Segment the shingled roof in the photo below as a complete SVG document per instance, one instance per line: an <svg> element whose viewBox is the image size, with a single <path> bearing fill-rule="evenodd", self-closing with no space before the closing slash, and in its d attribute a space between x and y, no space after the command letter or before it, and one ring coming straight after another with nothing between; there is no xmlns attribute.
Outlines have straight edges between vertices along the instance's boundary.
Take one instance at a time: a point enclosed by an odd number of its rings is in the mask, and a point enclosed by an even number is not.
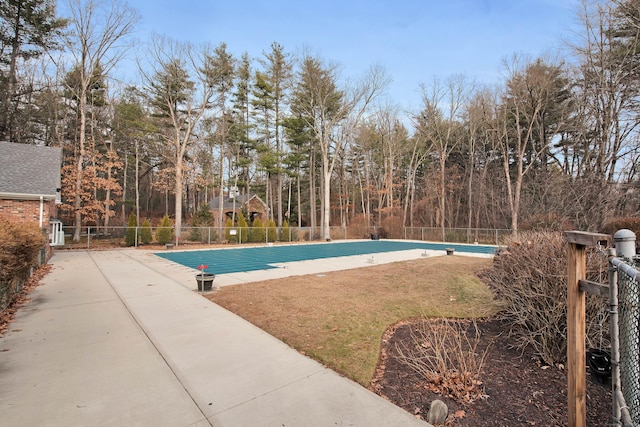
<svg viewBox="0 0 640 427"><path fill-rule="evenodd" d="M0 198L14 198L29 199L42 197L46 199L59 198L60 194L58 190L61 186L61 172L62 152L61 148L57 148L16 143L0 142Z"/></svg>

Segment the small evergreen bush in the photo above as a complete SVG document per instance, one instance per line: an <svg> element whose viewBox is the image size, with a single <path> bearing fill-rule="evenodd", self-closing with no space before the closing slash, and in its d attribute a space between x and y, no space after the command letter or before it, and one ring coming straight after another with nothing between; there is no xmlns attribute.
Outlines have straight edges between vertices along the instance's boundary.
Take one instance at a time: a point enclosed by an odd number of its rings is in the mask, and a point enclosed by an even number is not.
<svg viewBox="0 0 640 427"><path fill-rule="evenodd" d="M150 221L147 219L145 219L142 224L140 239L141 243L145 244L149 244L151 243L153 239Z"/></svg>
<svg viewBox="0 0 640 427"><path fill-rule="evenodd" d="M132 212L128 219L127 227L125 233L125 246L136 246L137 231L138 221L136 215Z"/></svg>
<svg viewBox="0 0 640 427"><path fill-rule="evenodd" d="M276 242L278 239L277 232L277 228L276 224L274 220L271 219L267 221L267 234L268 242Z"/></svg>
<svg viewBox="0 0 640 427"><path fill-rule="evenodd" d="M280 241L291 242L292 240L291 229L288 222L286 220L282 222L284 223L283 224L281 232L281 236Z"/></svg>
<svg viewBox="0 0 640 427"><path fill-rule="evenodd" d="M192 241L199 241L208 242L209 234L205 232L206 228L213 226L213 215L210 210L208 204L202 204L195 214L192 221L192 227L189 239Z"/></svg>
<svg viewBox="0 0 640 427"><path fill-rule="evenodd" d="M265 229L262 222L260 218L256 217L252 224L250 236L250 241L254 243L258 243L265 242Z"/></svg>
<svg viewBox="0 0 640 427"><path fill-rule="evenodd" d="M156 239L159 245L163 245L174 242L174 235L173 224L168 215L165 215L162 220L156 232Z"/></svg>
<svg viewBox="0 0 640 427"><path fill-rule="evenodd" d="M238 212L238 217L237 221L238 227L238 231L240 243L247 243L249 240L249 233L250 235L248 224L245 218L246 218L244 214L242 212Z"/></svg>

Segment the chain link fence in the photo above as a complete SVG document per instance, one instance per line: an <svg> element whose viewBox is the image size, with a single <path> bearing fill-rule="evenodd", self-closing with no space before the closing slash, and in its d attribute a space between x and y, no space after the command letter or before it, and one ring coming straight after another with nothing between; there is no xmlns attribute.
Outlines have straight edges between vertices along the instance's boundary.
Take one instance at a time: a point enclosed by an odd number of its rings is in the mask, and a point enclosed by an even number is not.
<svg viewBox="0 0 640 427"><path fill-rule="evenodd" d="M172 227L170 233L172 242L181 245L193 246L226 243L236 244L241 243L308 242L321 240L322 232L321 227L264 227L259 230L253 227L205 227L183 226L177 238ZM424 227L404 227L392 233L379 227L355 227L334 226L330 228L330 239L340 240L369 238L373 239L384 238L436 242L499 245L503 237L510 234L510 230L462 228L449 228L445 229ZM157 231L163 227L149 227L150 241L143 241L144 227L139 226L127 231L128 227L122 226L95 227L89 226L81 227L79 236L74 236L76 228L69 226L60 227L61 236L52 241L52 245L64 248L87 249L114 246L136 246L148 244L160 244L164 246L166 242L159 242ZM127 232L132 233L127 244Z"/></svg>
<svg viewBox="0 0 640 427"><path fill-rule="evenodd" d="M632 425L636 426L640 425L640 281L640 274L637 269L637 262L629 261L630 265L622 259L618 258L611 261L617 272L619 343L619 362L621 390L624 399L619 399L614 403L620 408L627 408L630 416ZM623 422L625 426L629 423Z"/></svg>

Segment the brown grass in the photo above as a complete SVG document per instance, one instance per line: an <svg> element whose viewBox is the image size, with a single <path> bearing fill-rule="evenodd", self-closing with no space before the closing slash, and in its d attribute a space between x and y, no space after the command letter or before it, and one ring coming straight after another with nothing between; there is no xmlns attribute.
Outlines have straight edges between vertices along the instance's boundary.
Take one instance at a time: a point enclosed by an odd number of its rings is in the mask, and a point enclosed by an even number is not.
<svg viewBox="0 0 640 427"><path fill-rule="evenodd" d="M206 296L211 300L237 314L291 346L365 386L369 385L377 365L381 337L387 328L402 319L417 317L436 317L467 318L486 317L494 314L497 309L490 290L476 277L476 272L489 267L491 263L490 259L456 256L442 256L321 274L294 277L226 287Z"/></svg>

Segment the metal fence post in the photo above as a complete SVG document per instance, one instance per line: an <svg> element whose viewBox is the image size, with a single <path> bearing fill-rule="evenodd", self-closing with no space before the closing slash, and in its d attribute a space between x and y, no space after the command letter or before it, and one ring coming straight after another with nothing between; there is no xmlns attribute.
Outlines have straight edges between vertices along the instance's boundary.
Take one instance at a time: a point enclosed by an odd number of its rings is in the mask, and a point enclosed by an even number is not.
<svg viewBox="0 0 640 427"><path fill-rule="evenodd" d="M615 244L617 256L620 257L625 257L629 259L633 259L636 254L636 236L634 232L630 230L626 229L622 229L615 232L613 240Z"/></svg>
<svg viewBox="0 0 640 427"><path fill-rule="evenodd" d="M612 263L611 260L616 257L616 248L609 248L608 253L609 289L609 305L610 325L611 347L611 362L612 370L611 377L613 397L612 415L615 422L618 422L621 418L620 405L617 398L617 392L620 388L620 368L619 364L620 360L619 344L618 305L618 283L617 270Z"/></svg>
<svg viewBox="0 0 640 427"><path fill-rule="evenodd" d="M632 282L626 281L626 286L618 287L617 291L620 299L619 316L623 320L619 326L620 336L619 340L620 364L620 382L621 388L625 387L624 394L627 405L630 409L634 421L638 415L638 408L640 404L640 398L637 394L638 365L640 367L640 335L640 325L637 320L637 313L633 312L639 309L640 299L637 291L628 285ZM632 260L636 254L636 235L631 230L621 229L614 234L617 256ZM636 321L628 321L636 318Z"/></svg>

